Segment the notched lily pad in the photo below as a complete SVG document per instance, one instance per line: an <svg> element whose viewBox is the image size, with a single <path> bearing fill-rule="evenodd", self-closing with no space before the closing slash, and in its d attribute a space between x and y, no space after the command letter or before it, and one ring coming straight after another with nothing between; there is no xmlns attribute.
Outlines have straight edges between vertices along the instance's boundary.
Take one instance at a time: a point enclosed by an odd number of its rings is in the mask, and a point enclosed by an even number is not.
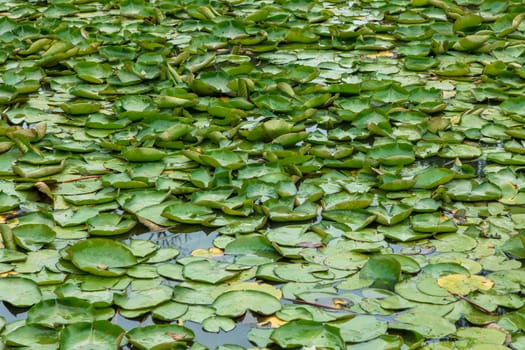
<svg viewBox="0 0 525 350"><path fill-rule="evenodd" d="M126 335L130 343L142 350L159 349L168 349L178 345L182 345L187 342L192 340L195 336L194 332L185 327L171 324L164 324L160 325L151 325L143 327L138 327L129 331Z"/></svg>
<svg viewBox="0 0 525 350"><path fill-rule="evenodd" d="M294 320L274 330L270 336L272 340L282 348L288 348L307 347L312 346L321 348L338 349L343 349L345 346L344 340L342 339L338 328L318 322L305 320Z"/></svg>
<svg viewBox="0 0 525 350"><path fill-rule="evenodd" d="M432 233L447 232L457 232L457 227L453 220L447 216L436 213L428 214L418 214L411 217L411 223L412 227L415 231L422 232Z"/></svg>
<svg viewBox="0 0 525 350"><path fill-rule="evenodd" d="M213 210L207 207L189 203L177 203L166 207L162 213L162 216L166 217L172 220L183 223L194 224L206 224L213 220L216 216Z"/></svg>
<svg viewBox="0 0 525 350"><path fill-rule="evenodd" d="M117 235L125 233L129 231L136 225L136 221L129 217L117 214L109 213L103 213L91 218L87 221L88 227L88 231L90 235L105 236Z"/></svg>
<svg viewBox="0 0 525 350"><path fill-rule="evenodd" d="M19 277L0 278L0 300L7 302L16 307L29 307L39 302L42 298L41 292L37 284L31 280Z"/></svg>
<svg viewBox="0 0 525 350"><path fill-rule="evenodd" d="M216 310L217 315L221 316L236 317L243 315L249 310L262 315L270 315L281 309L281 304L279 300L273 296L264 292L252 290L235 290L226 292L218 296L214 301L212 305Z"/></svg>
<svg viewBox="0 0 525 350"><path fill-rule="evenodd" d="M188 263L184 265L183 276L191 280L196 281L214 284L225 281L234 277L239 274L239 271L232 270L228 270L228 264L218 262L214 260L200 260Z"/></svg>
<svg viewBox="0 0 525 350"><path fill-rule="evenodd" d="M126 332L121 327L105 320L91 322L81 322L70 325L64 328L61 333L60 340L60 347L65 349L82 348L95 348L101 350L108 350L113 349L121 337Z"/></svg>
<svg viewBox="0 0 525 350"><path fill-rule="evenodd" d="M95 320L96 314L92 304L84 300L71 297L66 298L50 299L41 301L29 310L27 317L27 324L36 324L47 327L53 328L60 325L73 324L79 322L91 322Z"/></svg>
<svg viewBox="0 0 525 350"><path fill-rule="evenodd" d="M25 224L16 227L12 230L15 241L19 246L27 250L35 251L38 250L46 244L53 242L56 236L55 231L50 227L46 225L42 224Z"/></svg>
<svg viewBox="0 0 525 350"><path fill-rule="evenodd" d="M95 275L106 276L118 276L125 273L125 268L137 264L137 260L128 247L119 242L108 239L98 238L91 238L76 243L66 250L73 264L80 269Z"/></svg>
<svg viewBox="0 0 525 350"><path fill-rule="evenodd" d="M387 143L372 147L368 154L371 158L376 159L382 164L389 165L406 165L415 162L415 157L412 144L406 143Z"/></svg>
<svg viewBox="0 0 525 350"><path fill-rule="evenodd" d="M84 80L90 83L99 84L103 83L105 79L109 77L112 73L112 67L108 64L87 61L83 61L76 64L74 68L79 78Z"/></svg>

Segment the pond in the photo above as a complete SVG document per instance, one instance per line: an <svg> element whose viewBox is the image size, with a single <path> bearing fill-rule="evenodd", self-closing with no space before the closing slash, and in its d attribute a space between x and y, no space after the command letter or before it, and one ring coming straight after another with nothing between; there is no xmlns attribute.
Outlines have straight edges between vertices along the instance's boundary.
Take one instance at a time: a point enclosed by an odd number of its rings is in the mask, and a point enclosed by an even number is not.
<svg viewBox="0 0 525 350"><path fill-rule="evenodd" d="M0 302L0 336L7 349L74 349L84 346L100 349L242 349L246 348L415 349L524 349L525 225L525 128L525 5L519 0L280 1L145 0L9 1L0 3Z"/></svg>

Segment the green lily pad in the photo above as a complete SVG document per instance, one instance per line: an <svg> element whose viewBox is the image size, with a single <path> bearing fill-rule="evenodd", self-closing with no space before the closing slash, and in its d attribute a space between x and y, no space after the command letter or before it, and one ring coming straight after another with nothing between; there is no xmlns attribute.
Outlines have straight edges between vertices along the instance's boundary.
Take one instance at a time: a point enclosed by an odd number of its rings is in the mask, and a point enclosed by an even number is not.
<svg viewBox="0 0 525 350"><path fill-rule="evenodd" d="M47 327L53 328L59 325L72 324L79 322L91 322L95 320L96 314L92 304L84 300L71 297L68 298L52 299L43 300L30 309L27 316L27 322L30 324L36 324Z"/></svg>
<svg viewBox="0 0 525 350"><path fill-rule="evenodd" d="M0 192L0 213L8 211L16 208L19 206L20 202L19 198L15 196L2 192Z"/></svg>
<svg viewBox="0 0 525 350"><path fill-rule="evenodd" d="M118 276L125 273L125 268L137 264L137 260L128 247L121 243L109 239L97 238L92 238L75 243L67 250L73 264L80 269L95 275L106 276Z"/></svg>
<svg viewBox="0 0 525 350"><path fill-rule="evenodd" d="M407 205L401 204L385 204L380 206L370 207L369 206L368 211L376 216L376 221L383 225L394 225L402 221L412 214L413 208Z"/></svg>
<svg viewBox="0 0 525 350"><path fill-rule="evenodd" d="M113 301L113 292L110 290L88 291L84 291L78 286L70 283L66 283L55 289L55 294L61 298L72 297L89 301L93 306L98 308L103 307L108 307L112 305Z"/></svg>
<svg viewBox="0 0 525 350"><path fill-rule="evenodd" d="M386 333L388 326L387 322L379 320L376 317L368 315L358 315L358 316L345 320L329 323L333 326L339 328L342 337L345 342L350 342L355 343L367 341L375 338Z"/></svg>
<svg viewBox="0 0 525 350"><path fill-rule="evenodd" d="M206 164L215 167L222 167L234 170L243 167L246 163L249 154L239 152L235 152L227 150L212 150L200 155L200 160Z"/></svg>
<svg viewBox="0 0 525 350"><path fill-rule="evenodd" d="M270 315L281 309L281 304L277 298L267 293L253 290L236 290L232 291L228 291L218 296L214 301L212 305L215 308L217 315L221 316L236 317L243 315L249 310L262 315Z"/></svg>
<svg viewBox="0 0 525 350"><path fill-rule="evenodd" d="M227 317L217 316L207 317L202 323L202 326L204 330L208 332L217 333L221 331L227 332L233 330L235 327L235 322L231 319Z"/></svg>
<svg viewBox="0 0 525 350"><path fill-rule="evenodd" d="M256 105L258 107L262 109L267 109L274 112L289 112L293 110L293 106L291 100L281 95L275 94L258 94L257 96L253 96L252 100Z"/></svg>
<svg viewBox="0 0 525 350"><path fill-rule="evenodd" d="M114 62L121 61L127 61L131 60L135 57L136 51L133 47L127 46L111 45L100 47L98 51L100 55L106 59L111 62L116 61Z"/></svg>
<svg viewBox="0 0 525 350"><path fill-rule="evenodd" d="M454 333L456 329L455 325L445 318L427 311L416 312L418 311L410 311L395 318L401 323L390 323L389 328L415 331L420 334L424 334L428 338L438 338L447 336Z"/></svg>
<svg viewBox="0 0 525 350"><path fill-rule="evenodd" d="M94 113L98 112L101 108L101 104L99 103L88 102L88 101L77 100L69 103L64 103L59 106L64 110L64 112L68 113L72 115L85 115Z"/></svg>
<svg viewBox="0 0 525 350"><path fill-rule="evenodd" d="M178 222L192 224L204 224L208 223L216 217L216 215L213 210L207 207L189 203L178 203L167 206L162 213L162 216L167 217L167 218Z"/></svg>
<svg viewBox="0 0 525 350"><path fill-rule="evenodd" d="M0 104L3 105L7 104L13 100L17 97L18 93L16 88L12 86L4 84L0 84Z"/></svg>
<svg viewBox="0 0 525 350"><path fill-rule="evenodd" d="M99 84L103 83L105 79L109 77L112 73L112 67L108 64L103 64L95 62L84 61L76 64L74 68L79 78L86 81L90 83Z"/></svg>
<svg viewBox="0 0 525 350"><path fill-rule="evenodd" d="M87 221L88 227L88 231L90 235L105 236L117 235L125 233L129 231L136 225L136 221L129 217L126 217L118 214L106 213L101 214L91 218Z"/></svg>
<svg viewBox="0 0 525 350"><path fill-rule="evenodd" d="M53 242L56 236L55 231L48 226L43 224L26 224L15 227L12 231L15 241L19 246L27 250L35 251L40 249L46 244Z"/></svg>
<svg viewBox="0 0 525 350"><path fill-rule="evenodd" d="M58 349L59 333L55 330L50 328L37 325L23 325L3 335L3 341L6 345L10 346L45 349L47 345L50 349Z"/></svg>
<svg viewBox="0 0 525 350"><path fill-rule="evenodd" d="M169 301L160 305L159 305L152 310L152 317L159 320L168 321L174 320L178 318L186 313L188 309L188 305L178 303Z"/></svg>
<svg viewBox="0 0 525 350"><path fill-rule="evenodd" d="M525 107L525 97L520 96L518 97L512 97L505 100L500 106L504 112L505 112L509 114L517 114L524 117L525 113L523 110Z"/></svg>
<svg viewBox="0 0 525 350"><path fill-rule="evenodd" d="M102 113L95 113L90 115L89 116L85 123L86 127L94 129L109 130L118 130L124 128L132 122L126 118L119 119L113 118L109 116Z"/></svg>
<svg viewBox="0 0 525 350"><path fill-rule="evenodd" d="M126 335L130 343L142 350L155 350L168 349L178 345L192 340L195 336L192 330L185 327L171 324L165 324L163 325L153 325L142 327L132 328Z"/></svg>
<svg viewBox="0 0 525 350"><path fill-rule="evenodd" d="M173 288L163 285L162 285L148 289L133 291L128 292L124 295L115 294L114 299L115 304L126 310L136 310L150 308L161 304L171 299L173 292Z"/></svg>
<svg viewBox="0 0 525 350"><path fill-rule="evenodd" d="M415 157L412 145L407 143L388 143L376 146L375 146L369 151L368 155L372 158L377 159L381 163L387 165L406 165L414 162Z"/></svg>
<svg viewBox="0 0 525 350"><path fill-rule="evenodd" d="M194 281L216 284L232 278L239 274L239 271L231 270L228 271L228 264L222 263L217 262L213 260L197 260L184 265L183 273L184 277Z"/></svg>
<svg viewBox="0 0 525 350"><path fill-rule="evenodd" d="M412 227L415 231L422 232L434 233L443 232L457 232L457 227L453 220L445 216L443 216L437 213L427 214L418 214L411 217L411 223Z"/></svg>
<svg viewBox="0 0 525 350"><path fill-rule="evenodd" d="M479 183L473 180L455 180L450 182L446 186L447 190L447 194L454 200L467 201L478 201L495 200L501 198L501 190L496 186L491 183L487 182Z"/></svg>
<svg viewBox="0 0 525 350"><path fill-rule="evenodd" d="M417 174L415 178L416 182L414 185L415 188L427 189L431 189L448 182L452 180L455 176L455 172L447 168L436 168L432 167L424 170L423 172Z"/></svg>
<svg viewBox="0 0 525 350"><path fill-rule="evenodd" d="M19 277L0 278L0 300L7 302L12 305L18 307L26 307L31 306L39 302L42 298L42 294L36 283L28 279ZM12 292L16 289L16 293Z"/></svg>
<svg viewBox="0 0 525 350"><path fill-rule="evenodd" d="M342 349L345 347L344 341L341 337L339 329L319 322L303 320L294 320L274 330L270 337L276 344L283 348L294 348L304 346L311 346L323 348Z"/></svg>
<svg viewBox="0 0 525 350"><path fill-rule="evenodd" d="M60 336L60 347L65 349L80 348L96 348L102 350L113 350L119 339L125 332L120 326L113 324L105 320L94 322L93 323L83 322L76 323L65 327Z"/></svg>
<svg viewBox="0 0 525 350"><path fill-rule="evenodd" d="M129 147L122 152L122 156L127 160L133 162L153 162L158 161L162 159L166 156L166 153L158 149L149 147Z"/></svg>
<svg viewBox="0 0 525 350"><path fill-rule="evenodd" d="M400 280L401 274L401 266L398 260L390 256L384 256L378 255L370 258L362 268L359 275L361 279L370 280L374 281L372 285L373 287L393 290L396 283Z"/></svg>
<svg viewBox="0 0 525 350"><path fill-rule="evenodd" d="M334 194L330 194L325 197L325 209L328 210L351 209L359 209L368 207L372 203L373 197L369 194L361 194L353 193L339 192Z"/></svg>
<svg viewBox="0 0 525 350"><path fill-rule="evenodd" d="M118 118L126 118L133 121L140 120L144 118L152 116L158 113L157 107L153 101L148 96L134 95L130 95L121 97L115 101L114 106Z"/></svg>
<svg viewBox="0 0 525 350"><path fill-rule="evenodd" d="M353 231L358 231L363 228L364 228L374 221L376 217L368 212L357 210L341 210L327 211L323 211L322 216L327 219L340 223L347 225Z"/></svg>
<svg viewBox="0 0 525 350"><path fill-rule="evenodd" d="M479 148L472 145L462 144L452 144L441 149L438 154L440 157L447 158L458 158L465 159L476 158L480 156L482 152Z"/></svg>
<svg viewBox="0 0 525 350"><path fill-rule="evenodd" d="M436 67L439 63L440 62L436 59L431 57L410 56L405 58L404 65L407 70L412 71L427 71L431 68Z"/></svg>

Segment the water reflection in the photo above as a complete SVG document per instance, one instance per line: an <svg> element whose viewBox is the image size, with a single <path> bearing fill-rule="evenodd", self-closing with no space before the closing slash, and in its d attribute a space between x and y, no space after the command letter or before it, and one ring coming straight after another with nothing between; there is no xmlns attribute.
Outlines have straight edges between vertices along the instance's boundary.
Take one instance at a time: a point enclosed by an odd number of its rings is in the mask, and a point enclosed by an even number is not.
<svg viewBox="0 0 525 350"><path fill-rule="evenodd" d="M25 320L27 316L27 309L23 308L17 308L12 306L5 303L0 303L0 316L4 317L7 323L8 323L19 320Z"/></svg>

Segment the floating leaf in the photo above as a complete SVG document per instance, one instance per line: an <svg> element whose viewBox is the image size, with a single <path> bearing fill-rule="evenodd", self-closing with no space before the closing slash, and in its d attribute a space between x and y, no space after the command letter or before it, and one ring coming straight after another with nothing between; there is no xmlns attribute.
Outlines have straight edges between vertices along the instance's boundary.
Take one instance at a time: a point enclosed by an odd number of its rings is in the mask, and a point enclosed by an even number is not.
<svg viewBox="0 0 525 350"><path fill-rule="evenodd" d="M0 279L0 300L7 302L12 305L18 307L26 307L31 306L41 301L42 295L36 283L26 278L14 277L9 277ZM16 289L16 293L12 292Z"/></svg>
<svg viewBox="0 0 525 350"><path fill-rule="evenodd" d="M174 347L178 344L190 341L195 337L194 332L187 328L182 326L168 324L162 325L153 325L142 327L132 328L126 335L130 343L137 347L139 349L145 350L150 349L165 349Z"/></svg>
<svg viewBox="0 0 525 350"><path fill-rule="evenodd" d="M186 223L201 224L205 224L209 222L215 218L215 214L212 209L202 206L193 204L183 203L178 204L174 204L166 207L161 215L178 222Z"/></svg>
<svg viewBox="0 0 525 350"><path fill-rule="evenodd" d="M340 335L339 329L319 322L303 320L294 320L274 330L271 335L271 339L282 348L294 348L304 346L311 346L337 349L341 349L345 347L344 342Z"/></svg>
<svg viewBox="0 0 525 350"><path fill-rule="evenodd" d="M369 156L377 160L381 163L387 165L406 165L414 162L415 158L413 150L412 145L405 143L387 143L389 144L384 144L373 147L369 152Z"/></svg>
<svg viewBox="0 0 525 350"><path fill-rule="evenodd" d="M125 273L125 268L136 264L137 260L128 247L121 243L112 240L99 238L93 238L77 242L68 249L72 263L81 270L97 275L104 276L117 276Z"/></svg>
<svg viewBox="0 0 525 350"><path fill-rule="evenodd" d="M117 235L122 234L129 231L136 225L136 221L128 217L128 218L122 216L117 214L105 213L96 216L91 218L87 221L88 225L88 231L90 235L104 236Z"/></svg>
<svg viewBox="0 0 525 350"><path fill-rule="evenodd" d="M172 288L164 285L153 288L128 292L124 295L115 294L114 298L115 304L126 310L136 310L150 308L161 304L171 299L173 292Z"/></svg>
<svg viewBox="0 0 525 350"><path fill-rule="evenodd" d="M50 328L37 325L23 325L9 332L2 337L6 345L19 347L20 346L32 348L45 348L45 346L49 346L49 348L58 348L59 334L56 330Z"/></svg>
<svg viewBox="0 0 525 350"><path fill-rule="evenodd" d="M18 197L1 192L0 193L0 213L8 211L14 209L18 207L20 203L20 201Z"/></svg>
<svg viewBox="0 0 525 350"><path fill-rule="evenodd" d="M430 214L418 214L411 217L411 221L412 227L415 231L422 232L430 232L434 233L441 232L453 232L457 231L457 227L453 220L449 218L438 213L434 213Z"/></svg>
<svg viewBox="0 0 525 350"><path fill-rule="evenodd" d="M222 331L227 332L233 330L235 327L235 322L231 319L227 317L215 316L211 316L202 321L202 328L208 332L212 332L217 333L222 330Z"/></svg>
<svg viewBox="0 0 525 350"><path fill-rule="evenodd" d="M370 258L362 268L359 275L361 279L370 280L374 281L373 286L377 288L381 288L393 290L395 284L400 280L401 274L401 265L394 257L377 255Z"/></svg>
<svg viewBox="0 0 525 350"><path fill-rule="evenodd" d="M76 323L68 326L61 332L60 343L60 347L66 349L82 347L84 348L95 347L101 350L113 350L119 339L125 332L120 326L113 324L104 320L92 322L94 323L82 322Z"/></svg>
<svg viewBox="0 0 525 350"><path fill-rule="evenodd" d="M376 317L368 315L360 315L346 320L329 323L331 325L337 327L340 331L342 339L346 342L351 342L353 343L362 342L373 339L385 333L387 329L387 322L378 320Z"/></svg>
<svg viewBox="0 0 525 350"><path fill-rule="evenodd" d="M221 316L236 317L243 315L249 310L264 315L270 315L281 309L281 304L278 299L271 295L263 292L252 290L235 290L223 293L216 298L212 304L216 311L217 315Z"/></svg>
<svg viewBox="0 0 525 350"><path fill-rule="evenodd" d="M445 168L429 168L420 173L415 176L416 183L414 184L414 188L431 189L448 182L454 178L455 172L449 169Z"/></svg>
<svg viewBox="0 0 525 350"><path fill-rule="evenodd" d="M216 284L232 278L236 276L240 272L233 270L228 271L228 264L220 263L213 260L197 260L184 265L183 274L188 279L196 281L209 283Z"/></svg>
<svg viewBox="0 0 525 350"><path fill-rule="evenodd" d="M74 68L79 78L95 84L100 84L104 82L104 79L108 78L112 74L112 70L111 65L94 62L84 61L76 64Z"/></svg>
<svg viewBox="0 0 525 350"><path fill-rule="evenodd" d="M35 251L41 248L46 244L51 243L55 239L56 235L55 231L48 226L43 224L26 224L18 226L13 229L13 235L16 243L21 247L28 250Z"/></svg>
<svg viewBox="0 0 525 350"><path fill-rule="evenodd" d="M51 328L66 324L73 324L79 322L92 322L95 318L95 311L92 305L88 301L70 297L69 298L51 299L43 300L30 309L27 316L27 322L30 324L36 324Z"/></svg>

